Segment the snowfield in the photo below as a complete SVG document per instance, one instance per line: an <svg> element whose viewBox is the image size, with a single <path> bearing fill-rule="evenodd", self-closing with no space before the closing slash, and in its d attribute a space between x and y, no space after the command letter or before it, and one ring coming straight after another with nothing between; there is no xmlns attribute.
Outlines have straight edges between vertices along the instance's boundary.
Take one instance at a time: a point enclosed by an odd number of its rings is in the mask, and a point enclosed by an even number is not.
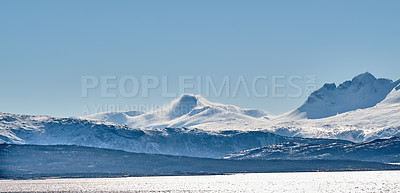
<svg viewBox="0 0 400 193"><path fill-rule="evenodd" d="M66 179L26 180L0 180L0 190L6 192L57 192L62 189L65 192L168 192L400 192L400 186L398 180L400 177L400 171L368 171L364 172L315 172L293 173L257 173L226 175L198 176L171 176L149 177L109 178L88 178Z"/></svg>

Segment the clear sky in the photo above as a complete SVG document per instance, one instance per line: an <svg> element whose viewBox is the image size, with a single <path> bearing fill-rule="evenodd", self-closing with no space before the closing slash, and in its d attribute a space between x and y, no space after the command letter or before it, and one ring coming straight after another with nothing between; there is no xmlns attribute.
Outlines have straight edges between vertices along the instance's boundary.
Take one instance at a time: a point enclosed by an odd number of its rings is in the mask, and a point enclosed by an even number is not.
<svg viewBox="0 0 400 193"><path fill-rule="evenodd" d="M160 91L154 90L148 96L103 98L99 91L93 90L86 99L82 97L81 76L113 76L120 77L167 76L170 81L169 90L174 90L180 76L210 76L218 82L224 76L229 76L234 83L240 75L250 79L260 75L271 76L297 76L316 75L318 87L327 82L340 83L366 71L370 72L376 76L398 80L400 75L400 1L353 0L335 1L187 1L99 1L11 1L2 0L0 6L0 112L31 114L42 114L58 116L76 116L81 115L86 105L111 105L166 104L174 98L160 96ZM274 114L282 113L293 109L302 104L307 97L261 97L247 96L241 93L234 97L216 97L210 96L209 100L245 107L262 109Z"/></svg>

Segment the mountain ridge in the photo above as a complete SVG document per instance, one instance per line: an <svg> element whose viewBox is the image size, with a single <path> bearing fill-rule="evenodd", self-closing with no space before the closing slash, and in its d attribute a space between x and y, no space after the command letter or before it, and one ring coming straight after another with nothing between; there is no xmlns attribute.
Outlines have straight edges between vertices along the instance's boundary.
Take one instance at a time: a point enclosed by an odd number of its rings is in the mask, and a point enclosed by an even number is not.
<svg viewBox="0 0 400 193"><path fill-rule="evenodd" d="M376 78L368 72L365 72L355 77L351 80L346 81L337 86L333 83L326 83L319 89L313 92L307 99L305 103L292 112L295 113L303 113L303 116L309 119L316 119L328 117L358 109L363 109L375 106L375 105L384 100L389 93L400 83L400 80L394 82L390 79Z"/></svg>
<svg viewBox="0 0 400 193"><path fill-rule="evenodd" d="M250 131L255 130L264 130L284 136L297 137L343 139L358 142L400 135L400 95L399 91L400 85L400 79L394 82L390 79L376 78L371 74L366 72L340 84L328 83L310 95L306 102L298 108L282 115L276 116L268 115L261 111L253 109L245 109L231 105L226 105L210 102L198 95L185 94L171 102L171 104L162 111L150 112L134 117L123 123L133 127L150 129L154 128L177 127L197 128L207 131L234 130ZM308 118L310 112L317 113L322 111L321 115L330 115L317 118ZM178 106L181 110L177 110L173 116L165 116L170 114L170 110ZM316 99L316 103L309 105L308 102Z"/></svg>
<svg viewBox="0 0 400 193"><path fill-rule="evenodd" d="M400 85L400 80L393 82L391 79L375 78L369 71L356 76L351 80L345 81L338 86L334 83L326 83L319 89L313 92L301 106L294 110L284 114L286 118L294 120L307 118L310 119L319 119L329 117L359 109L365 109L373 107L384 100L396 86ZM110 121L117 123L130 125L136 127L153 127L157 128L168 127L186 127L197 126L203 124L207 125L207 121L200 120L201 117L205 118L208 115L220 116L219 120L213 120L213 122L220 122L224 119L237 119L237 125L241 122L257 122L260 126L266 120L273 119L275 116L270 116L263 111L256 109L246 109L235 106L209 102L209 101L199 95L188 94L184 94L172 101L169 106L160 110L156 111L138 114L134 116L124 116L126 122L116 121ZM85 119L93 119L107 121L111 120L100 116L102 113L92 115L79 117ZM126 114L126 112L115 112L115 114ZM195 115L199 115L197 120L193 120ZM276 117L283 117L281 115Z"/></svg>
<svg viewBox="0 0 400 193"><path fill-rule="evenodd" d="M197 129L179 128L147 129L140 129L129 126L107 122L88 120L69 118L58 118L46 116L35 116L0 113L0 143L15 144L59 145L57 144L87 146L92 147L107 148L142 153L153 153L175 155L181 155L197 157L220 157L228 153L275 143L292 141L301 142L329 143L333 142L344 143L350 143L349 141L329 139L318 139L296 138L281 136L265 131L206 131Z"/></svg>
<svg viewBox="0 0 400 193"><path fill-rule="evenodd" d="M259 118L266 117L260 120L267 119L268 114L261 110L241 108L236 106L210 102L199 95L189 94L184 94L174 100L167 106L159 110L145 113L135 116L126 116L126 121L122 123L117 121L116 123L129 125L134 127L143 128L154 128L177 127L195 127L196 125L203 124L223 122L227 119L234 120L237 122L259 122ZM79 117L83 119L92 119L106 121L108 120L101 116L103 113ZM120 114L120 116L125 114L125 112L115 112L114 115Z"/></svg>
<svg viewBox="0 0 400 193"><path fill-rule="evenodd" d="M268 132L283 136L290 137L321 138L346 140L356 142L368 141L387 137L400 136L400 124L399 120L400 114L400 83L387 94L386 98L372 107L353 110L328 117L316 119L310 119L299 117L293 117L290 113L275 117L254 109L246 109L230 105L209 102L203 97L196 95L186 94L175 100L168 106L158 111L145 113L136 111L101 113L91 117L83 117L75 119L57 118L46 116L31 116L0 113L0 140L8 142L20 142L26 140L39 139L54 142L55 136L60 135L70 136L72 138L58 139L67 144L77 139L81 145L90 144L97 140L96 145L111 145L124 146L113 141L117 140L126 141L121 136L136 138L145 135L170 135L172 130L165 132L165 128L185 128L189 130L181 129L178 133L183 134L189 132L193 137L198 134L192 131L200 132L202 136L210 136L216 133L225 131L230 132ZM357 83L374 82L379 80L368 74L352 78ZM139 145L141 149L146 149L151 152L158 148L157 143L148 143L152 145ZM334 85L328 85L323 89L333 89ZM400 81L394 81L384 80L392 84L396 84ZM110 140L110 142L99 141L100 138ZM111 133L110 137L104 136ZM346 85L352 83L342 83ZM40 136L43 138L34 138Z"/></svg>

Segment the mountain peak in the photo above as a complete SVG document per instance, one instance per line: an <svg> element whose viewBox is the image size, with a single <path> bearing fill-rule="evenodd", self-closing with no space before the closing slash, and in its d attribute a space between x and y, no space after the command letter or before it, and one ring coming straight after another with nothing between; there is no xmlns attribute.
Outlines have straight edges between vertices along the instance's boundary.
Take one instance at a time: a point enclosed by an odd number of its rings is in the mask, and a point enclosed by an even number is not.
<svg viewBox="0 0 400 193"><path fill-rule="evenodd" d="M324 88L328 90L331 90L336 89L336 84L334 83L326 83L323 85L323 89Z"/></svg>
<svg viewBox="0 0 400 193"><path fill-rule="evenodd" d="M192 94L188 94L186 93L184 94L183 94L179 97L171 102L171 106L205 106L210 105L210 102L206 100L206 99L199 95Z"/></svg>
<svg viewBox="0 0 400 193"><path fill-rule="evenodd" d="M188 113L196 107L199 106L204 106L207 101L199 95L189 94L182 94L180 97L172 101L170 107L170 117L178 117Z"/></svg>
<svg viewBox="0 0 400 193"><path fill-rule="evenodd" d="M355 82L371 82L376 80L375 76L374 76L370 73L369 72L365 72L365 73L360 74L353 78L352 81Z"/></svg>
<svg viewBox="0 0 400 193"><path fill-rule="evenodd" d="M336 84L326 84L321 88L311 94L305 103L296 110L306 113L307 118L312 119L322 118L331 116L353 110L366 108L374 106L385 99L385 98L397 84L388 79L376 79L369 71L356 76L350 81L346 81L336 87Z"/></svg>
<svg viewBox="0 0 400 193"><path fill-rule="evenodd" d="M192 94L182 94L178 99L179 103L186 103L197 104L198 100L198 98L202 97L201 96Z"/></svg>

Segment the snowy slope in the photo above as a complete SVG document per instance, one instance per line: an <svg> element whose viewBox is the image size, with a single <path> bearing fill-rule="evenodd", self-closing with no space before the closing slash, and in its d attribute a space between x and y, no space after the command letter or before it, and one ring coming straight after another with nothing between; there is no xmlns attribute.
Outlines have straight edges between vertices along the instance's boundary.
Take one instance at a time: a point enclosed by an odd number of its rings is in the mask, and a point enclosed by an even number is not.
<svg viewBox="0 0 400 193"><path fill-rule="evenodd" d="M120 112L104 112L90 115L84 116L82 118L90 120L98 120L116 123L119 124L124 124L132 117L133 117L144 114L144 112L138 111L122 111Z"/></svg>
<svg viewBox="0 0 400 193"><path fill-rule="evenodd" d="M300 114L310 119L315 119L328 117L354 110L367 108L375 106L378 103L385 99L389 92L400 83L399 81L395 82L388 79L377 79L370 73L366 72L355 77L350 81L346 81L338 86L333 83L331 84L326 84L321 88L311 94L305 103L293 112L291 114Z"/></svg>
<svg viewBox="0 0 400 193"><path fill-rule="evenodd" d="M270 131L279 134L289 136L327 138L334 138L354 141L356 142L365 141L387 137L400 136L400 84L391 91L383 101L372 107L364 109L358 109L326 118L316 119L307 119L291 120L284 116L280 118L276 118L273 123L269 123Z"/></svg>
<svg viewBox="0 0 400 193"><path fill-rule="evenodd" d="M267 114L261 110L240 108L235 106L209 102L204 98L198 95L186 94L172 101L170 105L160 110L141 114L137 114L134 116L126 116L124 112L113 113L114 116L118 115L119 119L116 121L111 120L107 116L103 116L103 113L87 116L79 117L83 119L93 119L129 125L138 128L160 128L171 127L175 128L182 127L199 127L209 125L217 130L222 127L226 129L239 129L242 127L246 127L248 124L261 123L265 122Z"/></svg>

